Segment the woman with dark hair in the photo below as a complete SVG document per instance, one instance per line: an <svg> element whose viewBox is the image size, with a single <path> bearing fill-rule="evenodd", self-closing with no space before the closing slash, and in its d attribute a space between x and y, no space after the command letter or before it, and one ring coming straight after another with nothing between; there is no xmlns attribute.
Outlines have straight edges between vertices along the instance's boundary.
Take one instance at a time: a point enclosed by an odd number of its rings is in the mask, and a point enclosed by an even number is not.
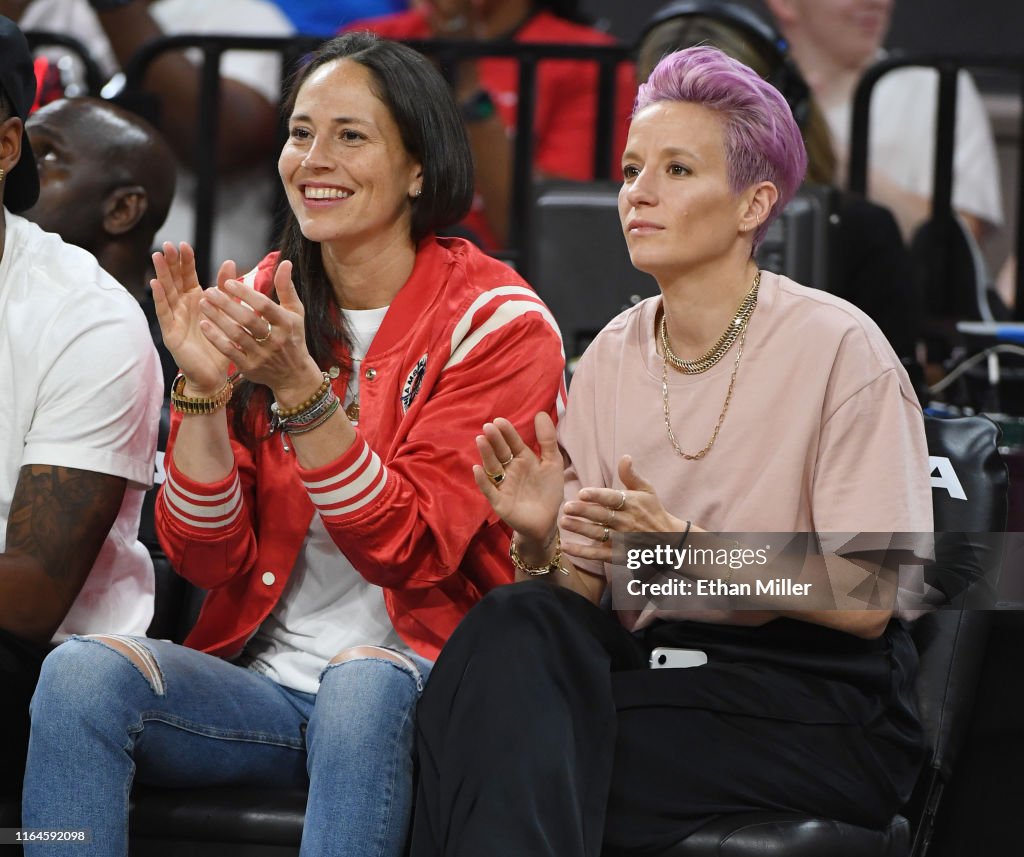
<svg viewBox="0 0 1024 857"><path fill-rule="evenodd" d="M38 693L23 817L27 825L92 828L81 854L126 854L128 795L133 780L162 785L242 784L309 787L303 855L397 855L405 842L411 801L413 710L434 659L453 628L484 592L511 579L508 534L471 479L472 439L481 422L510 409L528 438L536 409L555 417L563 397L561 345L549 313L521 277L460 239L437 239L433 233L463 216L472 194L472 162L456 107L441 76L425 58L405 47L364 33L339 37L321 48L297 76L288 105L288 137L278 164L292 212L281 248L240 281L226 262L213 289L201 290L188 245L155 254L154 294L165 341L181 369L173 390L174 413L157 516L159 536L176 570L209 593L185 646L131 637L78 637L58 649L46 665Z"/></svg>
<svg viewBox="0 0 1024 857"><path fill-rule="evenodd" d="M917 658L907 630L893 615L896 564L927 551L932 519L923 418L907 376L876 324L840 298L758 269L752 253L804 177L807 156L792 112L776 88L714 48L696 47L665 56L640 90L622 162L619 212L632 263L657 279L661 292L618 316L598 335L577 366L559 434L544 413L536 417L539 458L508 420L486 423L478 440L477 485L514 533L510 553L524 583L491 592L464 620L442 652L417 712L419 783L413 831L412 857L475 854L546 857L648 854L678 842L718 815L760 810L798 812L883 828L911 793L920 759L920 731L911 689ZM670 575L651 563L646 575L629 576L618 548L643 545L637 533L674 552ZM819 543L820 553L782 551L786 546ZM615 615L597 608L608 587ZM705 557L729 557L717 570Z"/></svg>

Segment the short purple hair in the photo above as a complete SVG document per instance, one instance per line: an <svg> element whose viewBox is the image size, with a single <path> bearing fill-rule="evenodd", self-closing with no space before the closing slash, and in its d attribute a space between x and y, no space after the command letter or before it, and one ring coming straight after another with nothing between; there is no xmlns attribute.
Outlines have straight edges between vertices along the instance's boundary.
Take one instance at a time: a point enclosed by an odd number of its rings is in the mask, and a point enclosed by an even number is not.
<svg viewBox="0 0 1024 857"><path fill-rule="evenodd" d="M713 47L697 46L667 54L656 66L645 83L639 87L634 116L649 105L664 101L679 101L699 104L720 114L725 124L725 145L730 185L734 193L739 193L757 182L770 181L778 188L779 198L766 220L760 224L753 236L754 249L759 245L770 224L792 198L803 180L807 166L807 155L802 136L789 106L779 91L750 68Z"/></svg>

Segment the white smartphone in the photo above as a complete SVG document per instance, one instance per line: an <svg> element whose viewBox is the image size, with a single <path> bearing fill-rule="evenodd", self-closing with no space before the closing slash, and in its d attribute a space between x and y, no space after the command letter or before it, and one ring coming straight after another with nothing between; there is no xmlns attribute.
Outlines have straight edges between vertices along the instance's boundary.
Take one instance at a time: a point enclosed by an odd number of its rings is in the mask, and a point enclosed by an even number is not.
<svg viewBox="0 0 1024 857"><path fill-rule="evenodd" d="M685 668L701 666L708 662L707 654L701 650L677 648L658 647L653 649L650 656L650 668L654 669L665 668Z"/></svg>

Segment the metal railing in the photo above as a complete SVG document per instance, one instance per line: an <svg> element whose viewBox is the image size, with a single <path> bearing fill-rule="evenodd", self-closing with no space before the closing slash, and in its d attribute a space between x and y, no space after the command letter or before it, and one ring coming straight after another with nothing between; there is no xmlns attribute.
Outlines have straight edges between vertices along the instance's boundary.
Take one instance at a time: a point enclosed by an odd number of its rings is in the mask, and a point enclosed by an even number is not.
<svg viewBox="0 0 1024 857"><path fill-rule="evenodd" d="M218 131L217 114L220 96L220 63L224 53L231 50L257 51L278 54L282 61L282 79L287 81L288 73L304 56L323 42L319 39L304 37L245 37L225 35L214 36L186 34L156 39L143 46L124 67L125 79L124 98L146 91L143 82L151 63L166 52L195 48L201 53L202 60L200 64L201 86L197 120L197 131L192 163L196 179L194 205L195 212L194 231L191 241L196 254L197 266L202 283L208 282L215 265L223 260L211 260L217 189L217 149Z"/></svg>
<svg viewBox="0 0 1024 857"><path fill-rule="evenodd" d="M868 184L868 146L870 126L870 100L876 84L888 74L900 68L921 67L934 69L938 74L936 134L933 171L932 210L933 246L940 255L932 267L932 275L944 278L941 282L931 281L928 286L946 296L948 304L956 305L957 298L973 300L973 295L963 296L964 285L953 281L955 267L953 263L955 225L952 206L958 74L965 69L994 71L1014 76L1024 86L1024 57L931 56L923 55L886 58L873 66L862 77L854 97L851 137L849 190L865 195ZM1017 223L1015 239L1012 243L1019 259L1024 240L1024 170L1017 191ZM1024 265L1018 263L1015 296L1014 319L1024 321ZM1022 118L1020 164L1024 168L1024 118Z"/></svg>
<svg viewBox="0 0 1024 857"><path fill-rule="evenodd" d="M143 80L151 63L164 52L192 48L201 52L201 99L198 107L196 152L193 161L196 177L195 232L192 237L201 275L208 279L212 261L210 257L216 198L216 177L217 108L220 91L220 62L224 52L236 50L275 52L281 57L284 81L304 56L316 48L323 40L306 37L249 37L218 35L178 35L154 40L142 48L125 67L126 93L143 91ZM593 61L598 67L598 109L595 117L593 175L606 178L611 172L616 76L620 64L631 59L630 49L624 46L457 42L448 40L419 40L407 42L410 46L436 59L449 81L460 59L502 57L518 63L517 129L533 129L536 110L535 93L539 63L551 60ZM533 133L516 133L514 145L512 197L510 203L510 228L506 246L495 254L524 270L528 267L527 246L530 229L534 144Z"/></svg>

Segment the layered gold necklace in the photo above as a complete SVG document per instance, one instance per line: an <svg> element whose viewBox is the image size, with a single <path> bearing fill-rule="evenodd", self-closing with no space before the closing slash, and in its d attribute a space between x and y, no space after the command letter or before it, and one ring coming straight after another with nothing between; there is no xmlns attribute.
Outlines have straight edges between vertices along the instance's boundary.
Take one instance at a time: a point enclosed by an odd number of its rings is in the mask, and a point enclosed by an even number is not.
<svg viewBox="0 0 1024 857"><path fill-rule="evenodd" d="M663 310L659 326L659 333L663 354L663 370L662 385L664 418L669 438L676 453L686 460L698 460L704 457L716 441L730 403L741 358L748 324L756 306L761 272L757 270L752 286L723 333L712 347L700 357L692 361L683 360L672 351L667 332L666 315ZM718 363L737 340L739 344L725 400L713 432L707 443L695 454L686 453L681 448L672 430L669 397L668 374L669 365L685 374L699 374L707 371Z"/></svg>

